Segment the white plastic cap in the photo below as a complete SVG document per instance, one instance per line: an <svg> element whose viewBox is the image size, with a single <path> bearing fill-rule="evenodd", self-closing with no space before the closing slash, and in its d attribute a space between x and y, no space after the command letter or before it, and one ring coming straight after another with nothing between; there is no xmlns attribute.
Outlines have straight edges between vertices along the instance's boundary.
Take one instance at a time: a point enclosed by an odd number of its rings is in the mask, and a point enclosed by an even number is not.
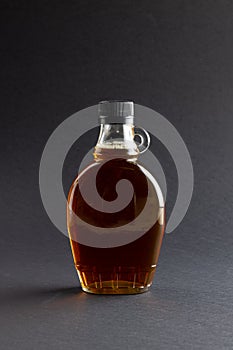
<svg viewBox="0 0 233 350"><path fill-rule="evenodd" d="M100 124L110 124L114 123L127 124L133 124L134 122L134 103L131 101L112 100L108 101L101 101L99 104L98 112L99 116L99 120Z"/></svg>

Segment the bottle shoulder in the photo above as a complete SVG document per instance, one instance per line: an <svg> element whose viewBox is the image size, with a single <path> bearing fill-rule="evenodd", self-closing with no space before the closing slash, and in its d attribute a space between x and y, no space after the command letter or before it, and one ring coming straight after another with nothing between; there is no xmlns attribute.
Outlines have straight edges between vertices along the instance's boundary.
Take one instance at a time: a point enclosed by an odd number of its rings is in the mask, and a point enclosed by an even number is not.
<svg viewBox="0 0 233 350"><path fill-rule="evenodd" d="M158 198L159 205L161 208L165 206L165 202L163 194L159 184L154 175L142 165L139 163L137 163L137 164L140 169L144 174L149 182L151 183L155 190L157 194Z"/></svg>
<svg viewBox="0 0 233 350"><path fill-rule="evenodd" d="M141 164L137 161L134 161L121 158L115 158L108 160L94 161L87 166L78 174L73 183L70 189L70 193L74 192L77 186L84 186L91 183L95 181L98 185L101 181L102 187L116 185L119 180L126 179L135 184L135 186L140 187L144 183L146 178L148 184L148 188L152 189L152 192L155 192L158 199L159 205L160 207L164 207L164 200L162 192L160 187L155 177Z"/></svg>

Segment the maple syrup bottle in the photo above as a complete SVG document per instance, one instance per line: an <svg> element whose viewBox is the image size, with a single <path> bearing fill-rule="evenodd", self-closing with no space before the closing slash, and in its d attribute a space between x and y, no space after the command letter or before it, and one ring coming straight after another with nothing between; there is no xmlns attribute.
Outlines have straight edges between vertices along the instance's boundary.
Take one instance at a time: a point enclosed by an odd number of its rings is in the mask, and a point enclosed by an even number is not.
<svg viewBox="0 0 233 350"><path fill-rule="evenodd" d="M145 130L134 127L134 103L129 101L104 101L99 104L100 133L94 152L93 162L80 173L74 181L69 192L67 206L67 222L71 247L75 265L83 291L98 294L133 294L147 291L152 283L157 264L164 232L165 220L164 200L158 184L152 175L141 165L137 161L139 155L149 147L149 135ZM135 142L135 134L142 140L139 145Z"/></svg>

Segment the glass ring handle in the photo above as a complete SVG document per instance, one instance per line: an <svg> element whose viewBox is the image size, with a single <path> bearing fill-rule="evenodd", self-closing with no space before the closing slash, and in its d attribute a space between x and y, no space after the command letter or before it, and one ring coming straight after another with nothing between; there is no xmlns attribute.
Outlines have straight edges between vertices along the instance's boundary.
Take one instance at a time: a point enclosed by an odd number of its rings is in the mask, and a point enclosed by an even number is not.
<svg viewBox="0 0 233 350"><path fill-rule="evenodd" d="M148 132L144 129L140 127L134 127L134 142L135 142L140 153L141 154L143 153L149 148L150 144L150 136Z"/></svg>

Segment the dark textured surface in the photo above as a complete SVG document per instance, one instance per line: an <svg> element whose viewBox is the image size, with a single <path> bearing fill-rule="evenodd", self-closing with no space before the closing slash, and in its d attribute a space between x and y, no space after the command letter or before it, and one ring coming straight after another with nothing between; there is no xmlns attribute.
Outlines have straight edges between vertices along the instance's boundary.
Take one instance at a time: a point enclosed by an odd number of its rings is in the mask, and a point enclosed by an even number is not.
<svg viewBox="0 0 233 350"><path fill-rule="evenodd" d="M1 300L0 343L2 349L73 349L141 349L145 348L168 349L232 349L233 299L232 175L233 79L232 13L233 5L231 1L134 1L102 2L81 1L1 2L1 168L0 177L2 186L1 193ZM41 154L47 139L60 122L73 113L106 98L129 98L140 104L153 108L168 118L176 127L184 139L191 154L195 173L195 186L192 203L184 220L174 233L165 237L155 282L150 292L135 296L92 296L80 292L67 239L52 226L44 210L40 198L38 182L38 171ZM152 147L164 167L168 184L168 212L174 203L177 190L176 169L164 148L154 139ZM82 138L68 155L64 169L64 184L66 191L75 174L76 162L88 147L87 138ZM90 132L93 144L96 136L95 132Z"/></svg>

